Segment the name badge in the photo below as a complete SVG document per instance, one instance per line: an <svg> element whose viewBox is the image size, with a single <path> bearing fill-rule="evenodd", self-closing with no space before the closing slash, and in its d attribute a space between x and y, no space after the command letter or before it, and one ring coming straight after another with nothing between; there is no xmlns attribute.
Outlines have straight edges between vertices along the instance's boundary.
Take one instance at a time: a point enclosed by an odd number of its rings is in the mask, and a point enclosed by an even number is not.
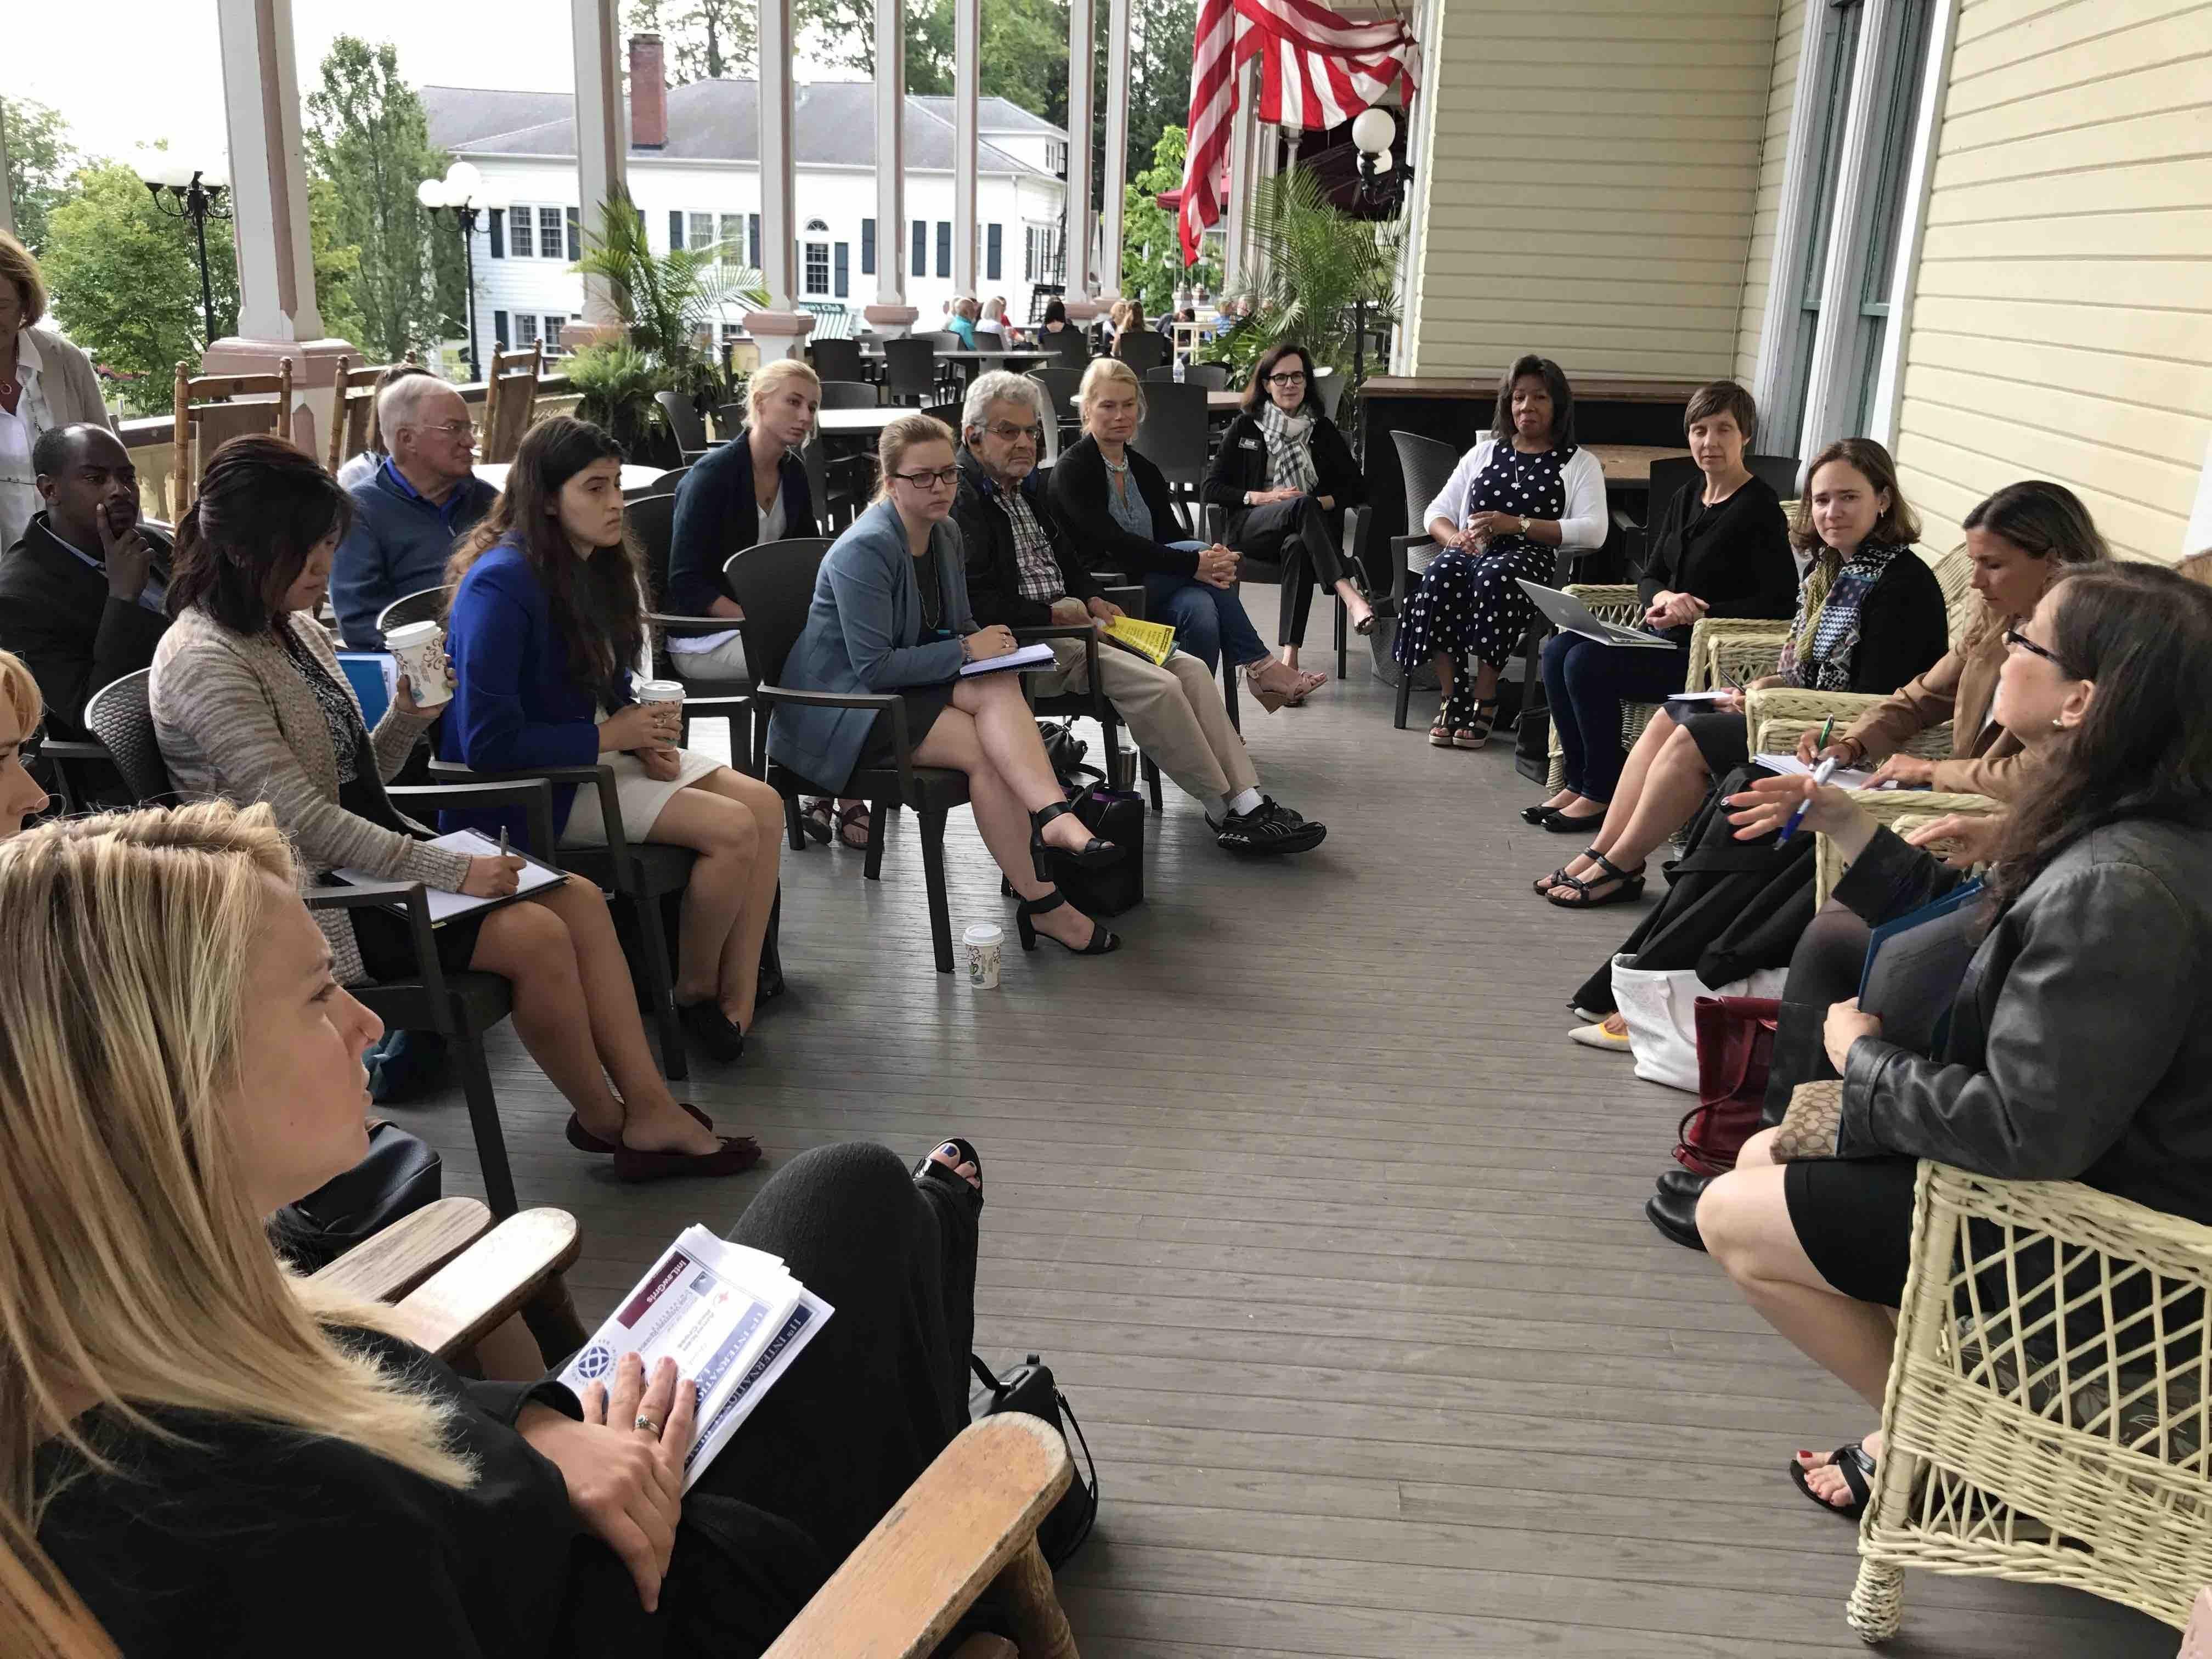
<svg viewBox="0 0 2212 1659"><path fill-rule="evenodd" d="M1240 441L1240 447L1248 450L1258 450L1262 447L1260 439L1248 438Z"/></svg>

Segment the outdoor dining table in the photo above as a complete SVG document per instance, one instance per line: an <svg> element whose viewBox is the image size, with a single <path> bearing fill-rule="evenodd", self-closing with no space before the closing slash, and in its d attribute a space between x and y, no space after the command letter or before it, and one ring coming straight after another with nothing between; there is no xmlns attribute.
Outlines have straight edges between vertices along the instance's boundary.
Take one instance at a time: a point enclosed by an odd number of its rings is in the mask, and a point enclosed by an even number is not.
<svg viewBox="0 0 2212 1659"><path fill-rule="evenodd" d="M626 498L650 493L653 486L667 469L625 463L620 468L620 487ZM511 463L478 462L472 467L475 476L491 484L495 489L504 492Z"/></svg>
<svg viewBox="0 0 2212 1659"><path fill-rule="evenodd" d="M1660 460L1689 459L1690 452L1686 448L1660 446L1595 443L1585 446L1601 461L1604 479L1609 488L1649 488L1651 465Z"/></svg>

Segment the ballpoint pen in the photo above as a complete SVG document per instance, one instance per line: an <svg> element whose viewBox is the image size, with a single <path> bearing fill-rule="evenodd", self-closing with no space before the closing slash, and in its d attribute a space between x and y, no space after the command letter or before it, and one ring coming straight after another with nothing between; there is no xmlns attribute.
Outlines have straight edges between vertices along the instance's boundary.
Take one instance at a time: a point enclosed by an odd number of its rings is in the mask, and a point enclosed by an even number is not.
<svg viewBox="0 0 2212 1659"><path fill-rule="evenodd" d="M1828 747L1832 731L1834 717L1832 714L1824 720L1816 749L1817 752Z"/></svg>
<svg viewBox="0 0 2212 1659"><path fill-rule="evenodd" d="M1777 846L1787 843L1802 823L1811 805L1811 799L1809 795L1793 810L1777 840ZM1828 784L1839 766L1838 758L1832 757L1820 763L1810 775L1815 790Z"/></svg>
<svg viewBox="0 0 2212 1659"><path fill-rule="evenodd" d="M499 847L499 856L503 860L509 856L509 834L507 830L503 824L500 830Z"/></svg>

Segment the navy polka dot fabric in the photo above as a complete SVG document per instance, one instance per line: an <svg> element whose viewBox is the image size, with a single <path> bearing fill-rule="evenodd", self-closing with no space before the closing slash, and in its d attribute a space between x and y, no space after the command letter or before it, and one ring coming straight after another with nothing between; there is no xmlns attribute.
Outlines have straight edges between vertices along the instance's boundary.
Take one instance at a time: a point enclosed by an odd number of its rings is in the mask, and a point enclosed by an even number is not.
<svg viewBox="0 0 2212 1659"><path fill-rule="evenodd" d="M1481 552L1446 550L1430 565L1408 598L1393 647L1401 665L1419 666L1442 653L1462 670L1468 657L1498 666L1504 665L1537 614L1516 578L1549 584L1555 576L1556 548L1516 535L1495 537ZM1459 516L1462 523L1476 512L1499 511L1533 520L1559 520L1565 514L1563 468L1576 451L1572 444L1532 455L1517 451L1509 442L1499 444L1472 488Z"/></svg>

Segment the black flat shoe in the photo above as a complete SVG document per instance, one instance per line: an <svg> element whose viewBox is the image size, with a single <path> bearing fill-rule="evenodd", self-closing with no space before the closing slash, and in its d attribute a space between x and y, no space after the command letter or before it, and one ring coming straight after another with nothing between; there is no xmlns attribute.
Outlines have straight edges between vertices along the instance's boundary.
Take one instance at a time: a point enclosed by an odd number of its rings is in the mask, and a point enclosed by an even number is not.
<svg viewBox="0 0 2212 1659"><path fill-rule="evenodd" d="M1713 1178L1698 1175L1678 1164L1669 1166L1656 1180L1658 1192L1685 1199L1693 1203Z"/></svg>
<svg viewBox="0 0 2212 1659"><path fill-rule="evenodd" d="M1541 827L1548 817L1558 813L1559 810L1547 802L1522 809L1519 815L1523 822L1534 826Z"/></svg>
<svg viewBox="0 0 2212 1659"><path fill-rule="evenodd" d="M584 1127L579 1116L572 1111L566 1127L566 1137L571 1146L582 1152L600 1155L611 1155L620 1150L616 1144L605 1142ZM684 1111L702 1127L711 1130L714 1126L711 1118L688 1103L678 1103Z"/></svg>
<svg viewBox="0 0 2212 1659"><path fill-rule="evenodd" d="M1034 951L1039 935L1031 920L1034 915L1047 913L1066 903L1065 896L1056 890L1038 899L1023 901L1018 907L1016 919L1020 942L1024 951ZM1122 941L1094 917L1092 935L1086 945L1079 949L1054 938L1054 941L1073 954L1084 956L1108 954L1118 949Z"/></svg>
<svg viewBox="0 0 2212 1659"><path fill-rule="evenodd" d="M1036 880L1048 882L1054 879L1047 859L1053 854L1069 860L1082 868L1098 868L1118 861L1124 854L1124 848L1091 836L1082 848L1072 850L1048 842L1043 834L1044 828L1056 818L1071 814L1073 808L1065 800L1052 803L1031 814L1032 834L1031 843L1032 858Z"/></svg>
<svg viewBox="0 0 2212 1659"><path fill-rule="evenodd" d="M1651 1224L1673 1242L1703 1253L1706 1249L1696 1224L1697 1193L1681 1196L1662 1189L1644 1203L1644 1212Z"/></svg>
<svg viewBox="0 0 2212 1659"><path fill-rule="evenodd" d="M745 1035L743 1029L727 1018L714 999L678 1007L678 1017L689 1041L712 1059L726 1063L740 1059L745 1049Z"/></svg>
<svg viewBox="0 0 2212 1659"><path fill-rule="evenodd" d="M1605 815L1602 811L1595 814L1569 815L1557 808L1546 808L1540 816L1528 818L1529 822L1550 833L1567 835L1583 833L1590 828L1602 823Z"/></svg>
<svg viewBox="0 0 2212 1659"><path fill-rule="evenodd" d="M757 977L757 1006L775 1000L784 995L787 988L785 977L780 969L763 963L759 969Z"/></svg>

